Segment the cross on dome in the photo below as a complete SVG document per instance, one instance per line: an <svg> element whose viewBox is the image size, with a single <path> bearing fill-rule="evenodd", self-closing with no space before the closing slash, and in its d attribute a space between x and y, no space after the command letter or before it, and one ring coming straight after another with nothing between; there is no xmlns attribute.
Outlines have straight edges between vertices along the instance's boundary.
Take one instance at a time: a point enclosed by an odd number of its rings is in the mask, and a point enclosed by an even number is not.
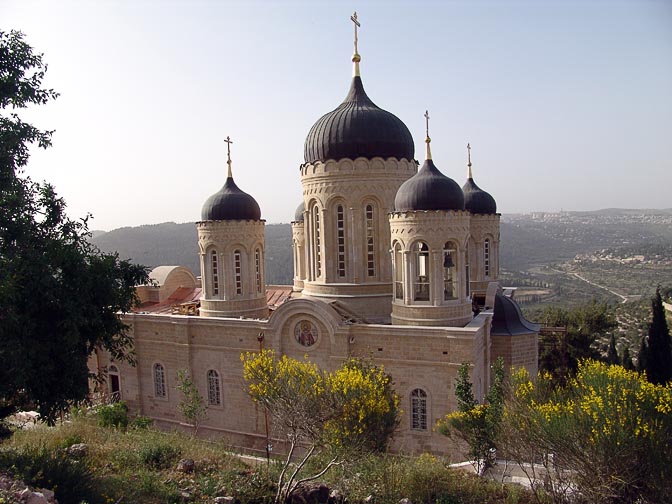
<svg viewBox="0 0 672 504"><path fill-rule="evenodd" d="M424 116L426 120L426 137L425 141L426 145L426 159L432 159L430 147L431 139L429 135L429 121L430 117L427 109L424 115Z"/></svg>
<svg viewBox="0 0 672 504"><path fill-rule="evenodd" d="M228 172L227 177L232 177L231 160L230 146L233 142L228 135L224 141L227 145L227 160Z"/></svg>
<svg viewBox="0 0 672 504"><path fill-rule="evenodd" d="M472 175L472 165L470 155L471 148L470 143L467 144L468 156L468 178L473 178Z"/></svg>
<svg viewBox="0 0 672 504"><path fill-rule="evenodd" d="M356 10L350 18L354 25L354 53L352 57L352 62L354 63L354 67L353 71L355 76L359 76L359 62L361 61L361 57L358 52L358 29L361 25L358 19Z"/></svg>

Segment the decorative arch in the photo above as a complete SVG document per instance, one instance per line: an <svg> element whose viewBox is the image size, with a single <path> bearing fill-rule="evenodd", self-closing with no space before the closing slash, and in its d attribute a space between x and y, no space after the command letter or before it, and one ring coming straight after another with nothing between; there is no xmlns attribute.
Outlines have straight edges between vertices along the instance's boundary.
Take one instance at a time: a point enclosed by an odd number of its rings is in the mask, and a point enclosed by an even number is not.
<svg viewBox="0 0 672 504"><path fill-rule="evenodd" d="M459 294L459 273L458 265L459 261L458 246L456 242L451 239L443 244L442 260L443 282L443 300L453 300L458 298Z"/></svg>
<svg viewBox="0 0 672 504"><path fill-rule="evenodd" d="M426 241L418 240L411 245L411 267L413 302L429 302L431 290L431 275L430 252L429 246Z"/></svg>
<svg viewBox="0 0 672 504"><path fill-rule="evenodd" d="M404 301L404 252L402 242L395 240L392 248L393 254L394 282L394 299Z"/></svg>

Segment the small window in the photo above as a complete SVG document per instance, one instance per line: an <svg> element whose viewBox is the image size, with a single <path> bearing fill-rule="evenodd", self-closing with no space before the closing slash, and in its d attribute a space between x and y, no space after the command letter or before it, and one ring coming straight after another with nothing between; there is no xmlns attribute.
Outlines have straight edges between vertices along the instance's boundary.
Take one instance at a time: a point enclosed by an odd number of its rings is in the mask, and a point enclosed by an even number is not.
<svg viewBox="0 0 672 504"><path fill-rule="evenodd" d="M153 368L154 382L154 394L156 397L165 398L166 396L165 371L164 367L161 363L156 363Z"/></svg>
<svg viewBox="0 0 672 504"><path fill-rule="evenodd" d="M413 390L411 393L411 430L427 431L427 395L425 391L419 388Z"/></svg>
<svg viewBox="0 0 672 504"><path fill-rule="evenodd" d="M219 373L215 370L209 370L207 373L208 395L208 405L219 406L221 405L221 390Z"/></svg>
<svg viewBox="0 0 672 504"><path fill-rule="evenodd" d="M234 250L234 264L235 282L236 294L241 295L242 293L242 263L241 254L240 250Z"/></svg>
<svg viewBox="0 0 672 504"><path fill-rule="evenodd" d="M255 251L255 276L257 293L262 293L261 265L261 252L258 247Z"/></svg>
<svg viewBox="0 0 672 504"><path fill-rule="evenodd" d="M219 285L218 262L218 257L217 253L214 249L212 252L211 250L212 286L212 291L213 295L219 295Z"/></svg>

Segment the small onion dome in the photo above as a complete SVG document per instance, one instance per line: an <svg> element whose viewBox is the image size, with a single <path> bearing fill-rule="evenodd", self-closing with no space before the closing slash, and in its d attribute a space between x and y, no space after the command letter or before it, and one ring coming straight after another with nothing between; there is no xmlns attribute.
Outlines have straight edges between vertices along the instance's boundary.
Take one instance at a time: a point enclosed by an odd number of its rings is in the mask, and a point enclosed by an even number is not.
<svg viewBox="0 0 672 504"><path fill-rule="evenodd" d="M540 330L540 325L526 320L522 313L518 304L512 299L501 294L496 294L491 329L491 334L498 336L512 336L537 332Z"/></svg>
<svg viewBox="0 0 672 504"><path fill-rule="evenodd" d="M409 130L401 120L391 113L376 106L365 93L361 78L358 74L353 79L349 92L342 104L334 110L321 117L310 129L304 144L304 158L307 163L331 159L338 160L344 158L355 159L359 157L370 159L376 157L414 160L414 142Z"/></svg>
<svg viewBox="0 0 672 504"><path fill-rule="evenodd" d="M238 220L261 220L261 213L259 205L253 197L238 188L232 177L228 176L225 185L219 191L208 198L204 204L202 209L201 216L201 221Z"/></svg>
<svg viewBox="0 0 672 504"><path fill-rule="evenodd" d="M465 209L474 214L496 214L497 208L494 198L487 192L479 188L470 176L462 188L464 195Z"/></svg>
<svg viewBox="0 0 672 504"><path fill-rule="evenodd" d="M432 159L427 159L420 170L412 177L403 183L397 192L394 204L395 211L451 210L464 210L464 196L458 184L452 179L442 174L434 164Z"/></svg>
<svg viewBox="0 0 672 504"><path fill-rule="evenodd" d="M294 218L294 222L303 222L304 220L305 202L302 202L296 209Z"/></svg>

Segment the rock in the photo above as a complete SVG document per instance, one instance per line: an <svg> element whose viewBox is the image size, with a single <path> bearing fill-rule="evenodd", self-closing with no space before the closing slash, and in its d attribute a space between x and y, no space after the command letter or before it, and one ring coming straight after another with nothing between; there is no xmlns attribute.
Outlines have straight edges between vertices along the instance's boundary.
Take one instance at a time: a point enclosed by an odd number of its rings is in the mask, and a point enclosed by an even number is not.
<svg viewBox="0 0 672 504"><path fill-rule="evenodd" d="M195 468L195 463L193 459L190 459L186 458L188 459L183 459L179 460L179 461L176 468L178 472L189 473L193 473L193 472Z"/></svg>
<svg viewBox="0 0 672 504"><path fill-rule="evenodd" d="M330 491L328 487L321 483L316 483L308 485L301 486L294 491L288 500L288 504L327 504L329 501Z"/></svg>
<svg viewBox="0 0 672 504"><path fill-rule="evenodd" d="M88 445L84 443L78 443L72 445L66 449L66 453L70 456L74 458L82 458L86 456L88 452Z"/></svg>

